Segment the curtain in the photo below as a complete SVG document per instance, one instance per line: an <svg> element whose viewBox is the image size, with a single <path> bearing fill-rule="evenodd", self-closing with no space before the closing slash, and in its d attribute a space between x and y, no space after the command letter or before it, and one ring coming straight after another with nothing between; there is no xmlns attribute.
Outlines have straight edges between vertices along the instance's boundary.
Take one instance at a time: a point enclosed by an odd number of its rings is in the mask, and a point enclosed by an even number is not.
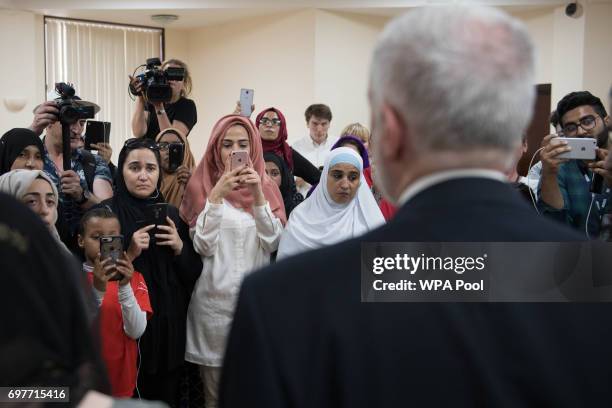
<svg viewBox="0 0 612 408"><path fill-rule="evenodd" d="M94 120L111 122L110 142L113 149L113 161L117 163L118 154L125 140L132 137L131 120L135 105L128 90L129 77L137 66L144 64L147 58L157 57L162 58L162 30L76 21L52 18L45 18L46 55L46 84L47 96L54 90L54 83L59 82L72 83L76 90L76 94L84 100L98 104L102 108Z"/></svg>

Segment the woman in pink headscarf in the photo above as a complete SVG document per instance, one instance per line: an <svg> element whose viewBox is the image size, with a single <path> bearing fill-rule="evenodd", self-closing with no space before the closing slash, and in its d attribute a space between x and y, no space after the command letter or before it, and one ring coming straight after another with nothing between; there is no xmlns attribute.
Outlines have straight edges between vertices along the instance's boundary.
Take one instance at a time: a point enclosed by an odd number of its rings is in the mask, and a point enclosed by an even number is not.
<svg viewBox="0 0 612 408"><path fill-rule="evenodd" d="M227 336L239 287L245 275L269 263L271 254L277 249L283 227L286 221L283 199L277 185L266 175L261 140L257 130L249 119L236 115L229 115L220 119L214 127L204 156L187 185L180 211L182 218L190 225L195 249L202 257L203 269L190 300L187 323L186 360L199 365L204 385L204 391L207 407L217 407L218 386ZM248 151L248 163L232 168L232 152Z"/></svg>

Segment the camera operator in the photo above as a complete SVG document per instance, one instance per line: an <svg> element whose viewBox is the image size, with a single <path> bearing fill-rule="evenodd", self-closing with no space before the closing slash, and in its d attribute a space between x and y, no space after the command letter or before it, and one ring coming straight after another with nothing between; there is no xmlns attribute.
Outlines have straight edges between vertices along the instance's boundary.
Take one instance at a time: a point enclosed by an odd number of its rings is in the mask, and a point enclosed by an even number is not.
<svg viewBox="0 0 612 408"><path fill-rule="evenodd" d="M168 103L156 102L149 103L144 96L144 86L139 80L130 76L131 84L137 92L136 109L132 118L132 132L135 137L145 137L154 140L160 131L171 127L176 129L187 136L197 121L197 113L194 101L186 97L191 93L192 81L186 64L178 59L171 59L164 62L161 67L163 71L169 68L184 68L184 77L182 81L170 80L168 82L172 91L172 98Z"/></svg>
<svg viewBox="0 0 612 408"><path fill-rule="evenodd" d="M44 153L44 170L50 177L60 192L60 200L58 228L62 241L71 249L76 249L76 234L82 214L89 208L113 195L111 173L103 159L83 149L77 149L80 144L85 120L80 118L73 123L65 125L70 127L71 169L64 171L62 128L59 118L58 100L41 103L34 111L34 119L30 127L38 136L45 130L45 135L43 139ZM95 114L100 109L97 105L83 101L80 103L95 107ZM81 100L75 96L73 100Z"/></svg>
<svg viewBox="0 0 612 408"><path fill-rule="evenodd" d="M603 163L590 163L580 160L570 160L557 157L562 153L570 151L567 143L560 140L554 135L547 135L542 142L543 149L540 154L542 165L542 176L540 182L538 198L538 207L541 213L588 233L588 237L595 238L599 235L602 216L609 211L612 198L609 189L604 189L603 194L591 194L590 189L593 176L592 169L603 167ZM600 99L587 91L569 93L557 105L560 126L564 137L586 137L602 139L602 147L607 148L607 126L610 120ZM599 136L605 133L605 137Z"/></svg>

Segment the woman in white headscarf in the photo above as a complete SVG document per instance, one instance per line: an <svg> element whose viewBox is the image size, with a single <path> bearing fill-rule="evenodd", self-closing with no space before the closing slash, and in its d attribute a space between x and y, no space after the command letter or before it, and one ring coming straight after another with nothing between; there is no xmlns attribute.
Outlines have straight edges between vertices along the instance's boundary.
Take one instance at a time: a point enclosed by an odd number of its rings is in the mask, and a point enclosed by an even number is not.
<svg viewBox="0 0 612 408"><path fill-rule="evenodd" d="M373 196L363 175L363 160L352 148L341 147L331 151L326 159L319 184L309 198L295 208L291 214L279 245L277 260L320 247L333 244L362 235L368 231L385 223L384 218Z"/></svg>
<svg viewBox="0 0 612 408"><path fill-rule="evenodd" d="M61 241L55 226L57 219L58 192L56 186L45 172L41 170L34 170L20 169L10 171L0 176L0 190L15 197L22 202L38 215L49 229L51 233L58 243L66 253L71 253Z"/></svg>

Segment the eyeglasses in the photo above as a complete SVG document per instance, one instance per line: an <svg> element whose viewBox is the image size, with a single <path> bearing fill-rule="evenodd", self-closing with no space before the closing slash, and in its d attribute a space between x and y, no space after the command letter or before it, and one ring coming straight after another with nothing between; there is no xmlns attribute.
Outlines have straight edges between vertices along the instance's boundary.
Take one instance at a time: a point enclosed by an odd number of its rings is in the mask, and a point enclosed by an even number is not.
<svg viewBox="0 0 612 408"><path fill-rule="evenodd" d="M566 123L563 127L563 133L567 136L571 136L576 135L578 131L578 127L581 127L584 131L588 131L594 129L597 121L597 117L592 115L588 115L580 118L579 122L575 123Z"/></svg>
<svg viewBox="0 0 612 408"><path fill-rule="evenodd" d="M273 119L265 118L263 118L259 120L259 124L262 125L278 126L281 124L281 120L277 118Z"/></svg>
<svg viewBox="0 0 612 408"><path fill-rule="evenodd" d="M145 138L130 138L132 139L128 139L124 144L124 147L127 147L129 149L146 148L157 151L159 148L157 144L153 141L149 139Z"/></svg>
<svg viewBox="0 0 612 408"><path fill-rule="evenodd" d="M183 145L183 143L179 142L160 142L156 144L158 145L157 146L160 151L167 151L171 145Z"/></svg>

